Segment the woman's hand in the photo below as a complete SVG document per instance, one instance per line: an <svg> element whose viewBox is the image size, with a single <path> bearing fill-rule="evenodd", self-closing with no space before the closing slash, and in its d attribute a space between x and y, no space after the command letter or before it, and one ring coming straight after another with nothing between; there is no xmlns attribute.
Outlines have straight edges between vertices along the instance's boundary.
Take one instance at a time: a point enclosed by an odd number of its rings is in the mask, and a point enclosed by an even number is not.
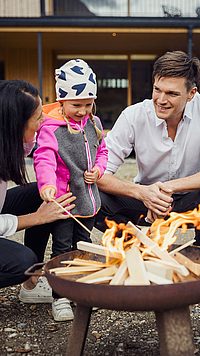
<svg viewBox="0 0 200 356"><path fill-rule="evenodd" d="M18 217L18 225L17 230L20 230L34 226L53 222L60 219L67 219L69 216L64 212L62 208L58 206L55 202L51 201L52 202L43 202L36 212ZM75 207L75 204L73 203L76 198L74 195L73 197L71 192L70 192L56 199L57 202L62 206L69 211Z"/></svg>

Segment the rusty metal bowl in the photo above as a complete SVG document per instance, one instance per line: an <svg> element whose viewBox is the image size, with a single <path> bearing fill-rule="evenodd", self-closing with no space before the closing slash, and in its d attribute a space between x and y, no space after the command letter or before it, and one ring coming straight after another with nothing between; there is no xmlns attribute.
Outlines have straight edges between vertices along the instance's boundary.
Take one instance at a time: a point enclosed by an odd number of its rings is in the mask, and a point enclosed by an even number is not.
<svg viewBox="0 0 200 356"><path fill-rule="evenodd" d="M101 260L101 257L96 255L79 251L74 251L63 254L48 261L44 266L44 274L47 278L49 283L54 291L62 297L66 297L80 305L89 306L97 306L106 309L126 311L148 311L152 310L156 311L167 310L176 308L180 308L187 305L196 304L200 302L200 281L183 282L165 285L134 286L94 284L90 284L77 282L75 280L65 279L50 272L52 268L63 266L60 261L71 260L78 258ZM195 262L200 263L200 247L189 247L184 250L180 251Z"/></svg>

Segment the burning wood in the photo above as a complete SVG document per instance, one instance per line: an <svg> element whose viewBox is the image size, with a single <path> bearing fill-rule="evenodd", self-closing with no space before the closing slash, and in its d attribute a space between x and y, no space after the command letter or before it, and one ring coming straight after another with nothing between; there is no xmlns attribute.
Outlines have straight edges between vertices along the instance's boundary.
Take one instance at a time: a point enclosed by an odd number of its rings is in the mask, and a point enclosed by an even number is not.
<svg viewBox="0 0 200 356"><path fill-rule="evenodd" d="M183 214L171 213L169 220L159 219L155 221L147 232L147 235L130 222L126 225L122 223L117 225L114 221L107 221L108 228L105 232L102 238L102 246L90 243L80 241L77 245L78 249L90 253L92 257L90 260L78 258L68 261L61 261L66 266L53 269L50 271L63 278L69 278L70 275L74 275L77 282L92 283L104 283L112 285L140 285L161 284L168 284L180 282L196 280L200 278L200 264L193 262L178 251L195 242L192 240L170 252L166 251L175 240L174 234L177 228L181 226L185 230L186 224L191 223L195 226L200 228L200 208ZM94 260L98 255L102 256L103 262Z"/></svg>

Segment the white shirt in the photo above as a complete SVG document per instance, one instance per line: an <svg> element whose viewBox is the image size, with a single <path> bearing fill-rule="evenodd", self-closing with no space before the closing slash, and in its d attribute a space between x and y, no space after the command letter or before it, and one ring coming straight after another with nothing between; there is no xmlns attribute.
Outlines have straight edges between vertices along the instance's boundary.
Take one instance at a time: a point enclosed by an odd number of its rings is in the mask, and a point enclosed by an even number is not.
<svg viewBox="0 0 200 356"><path fill-rule="evenodd" d="M18 220L17 216L9 214L0 214L0 237L5 237L13 235L16 232L18 224ZM6 182L2 181L0 183L0 213L2 209L4 204L6 194L7 184ZM28 143L24 143L24 147L25 155L28 155L31 151L33 149L35 142L35 138L33 141Z"/></svg>
<svg viewBox="0 0 200 356"><path fill-rule="evenodd" d="M119 166L123 163L125 158L130 154L133 148L135 149L138 173L134 180L137 183L148 185L160 181L164 182L169 180L187 176L194 174L200 171L200 94L196 93L193 99L187 103L182 119L178 126L176 136L174 141L168 136L167 127L165 120L160 119L156 116L152 100L147 99L140 103L127 107L121 114L112 129L108 134L106 138L106 143L108 150L108 161L106 173L112 174L116 172Z"/></svg>

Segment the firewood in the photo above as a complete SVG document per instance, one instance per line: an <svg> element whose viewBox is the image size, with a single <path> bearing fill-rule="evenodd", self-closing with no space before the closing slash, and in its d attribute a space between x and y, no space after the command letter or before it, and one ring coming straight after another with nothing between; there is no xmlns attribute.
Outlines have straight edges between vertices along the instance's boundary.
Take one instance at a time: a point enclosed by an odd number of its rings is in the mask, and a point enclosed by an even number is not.
<svg viewBox="0 0 200 356"><path fill-rule="evenodd" d="M193 262L192 260L182 254L178 252L174 254L174 258L181 264L183 265L189 270L197 276L199 276L200 278L200 264L198 263Z"/></svg>
<svg viewBox="0 0 200 356"><path fill-rule="evenodd" d="M123 285L124 283L124 282L128 276L129 275L128 272L127 264L126 260L124 260L119 267L116 273L112 279L110 283L110 285Z"/></svg>
<svg viewBox="0 0 200 356"><path fill-rule="evenodd" d="M155 284L173 284L173 283L172 279L165 278L156 274L149 272L147 272L147 276L150 282L154 283Z"/></svg>
<svg viewBox="0 0 200 356"><path fill-rule="evenodd" d="M84 283L93 284L108 284L112 278L112 276L104 276L106 277L102 277L96 278L92 280L86 282Z"/></svg>
<svg viewBox="0 0 200 356"><path fill-rule="evenodd" d="M193 239L189 241L184 244L179 246L173 250L169 252L170 255L174 255L176 252L180 251L189 246L193 244L193 243L197 240Z"/></svg>
<svg viewBox="0 0 200 356"><path fill-rule="evenodd" d="M70 260L62 261L60 263L65 265L82 266L88 266L95 267L93 266L104 268L102 267L106 267L110 265L109 264L93 260L76 259L76 257L74 260Z"/></svg>
<svg viewBox="0 0 200 356"><path fill-rule="evenodd" d="M122 259L123 257L122 253L120 252L111 251L107 249L103 246L91 243L90 243L83 241L79 241L77 244L77 248L80 250L87 251L85 252L90 252L96 254L100 254L98 255L113 257L118 259Z"/></svg>
<svg viewBox="0 0 200 356"><path fill-rule="evenodd" d="M104 277L109 277L113 276L116 272L117 270L117 266L113 266L115 265L105 268L102 269L97 272L91 273L91 274L77 279L76 281L79 282L85 282L90 283L90 280L93 280L97 278Z"/></svg>
<svg viewBox="0 0 200 356"><path fill-rule="evenodd" d="M66 274L64 275L71 274L79 274L86 273L99 270L101 269L101 267L83 266L79 267L62 267L54 268L50 269L50 273L55 273L57 275Z"/></svg>
<svg viewBox="0 0 200 356"><path fill-rule="evenodd" d="M144 262L142 258L141 254L138 248L139 247L131 247L126 253L126 258L130 279L129 281L131 285L148 285L150 284L145 267Z"/></svg>
<svg viewBox="0 0 200 356"><path fill-rule="evenodd" d="M161 265L168 267L172 269L172 271L177 271L178 273L182 273L182 268L181 264L178 264L172 263L168 261L163 260L149 256L146 256L145 259L146 260L152 261L160 264ZM189 271L187 270L188 271L187 275L189 275Z"/></svg>
<svg viewBox="0 0 200 356"><path fill-rule="evenodd" d="M191 273L187 276L184 276L177 272L176 273L176 274L180 282L189 282L198 280L198 277Z"/></svg>
<svg viewBox="0 0 200 356"><path fill-rule="evenodd" d="M172 263L177 264L179 267L181 272L179 272L183 275L187 276L189 273L187 269L183 266L178 263L172 256L170 256L168 252L163 250L153 241L149 238L140 230L131 222L128 222L127 226L130 227L132 227L132 229L135 235L143 244L151 249L154 253L157 256L162 260L168 261Z"/></svg>
<svg viewBox="0 0 200 356"><path fill-rule="evenodd" d="M158 262L160 261L148 261L148 260L144 262L147 272L157 276L161 278L168 279L172 281L173 270L172 270L171 266L167 266L160 263Z"/></svg>

